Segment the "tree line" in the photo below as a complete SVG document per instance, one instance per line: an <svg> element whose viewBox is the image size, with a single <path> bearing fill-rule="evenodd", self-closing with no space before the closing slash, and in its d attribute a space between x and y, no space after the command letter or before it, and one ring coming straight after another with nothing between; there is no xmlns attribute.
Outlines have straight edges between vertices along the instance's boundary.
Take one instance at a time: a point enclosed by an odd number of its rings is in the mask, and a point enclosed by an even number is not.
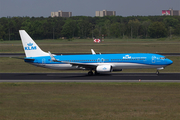
<svg viewBox="0 0 180 120"><path fill-rule="evenodd" d="M145 38L160 38L165 37L180 36L180 16L131 16L127 17L117 16L93 17L83 16L75 16L70 18L54 17L55 18L49 17L46 18L42 17L4 17L0 18L0 40L20 40L19 31L20 29L24 29L30 34L33 39L59 39L63 37L70 38L101 38L102 34L106 38Z"/></svg>

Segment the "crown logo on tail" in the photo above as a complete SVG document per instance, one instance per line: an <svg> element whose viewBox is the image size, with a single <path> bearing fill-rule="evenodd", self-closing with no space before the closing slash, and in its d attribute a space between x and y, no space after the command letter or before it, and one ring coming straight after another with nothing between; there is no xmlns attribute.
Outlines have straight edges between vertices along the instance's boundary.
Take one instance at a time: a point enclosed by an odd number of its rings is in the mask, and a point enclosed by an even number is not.
<svg viewBox="0 0 180 120"><path fill-rule="evenodd" d="M30 46L33 46L33 43L29 43L26 45Z"/></svg>

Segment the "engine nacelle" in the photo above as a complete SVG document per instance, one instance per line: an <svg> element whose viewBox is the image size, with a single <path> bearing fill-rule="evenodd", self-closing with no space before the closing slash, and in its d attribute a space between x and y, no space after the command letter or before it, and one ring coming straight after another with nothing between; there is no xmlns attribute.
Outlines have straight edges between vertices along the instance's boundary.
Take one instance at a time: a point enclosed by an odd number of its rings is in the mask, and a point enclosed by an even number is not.
<svg viewBox="0 0 180 120"><path fill-rule="evenodd" d="M97 65L96 71L99 72L111 72L112 70L112 66L110 65L99 65L98 67Z"/></svg>

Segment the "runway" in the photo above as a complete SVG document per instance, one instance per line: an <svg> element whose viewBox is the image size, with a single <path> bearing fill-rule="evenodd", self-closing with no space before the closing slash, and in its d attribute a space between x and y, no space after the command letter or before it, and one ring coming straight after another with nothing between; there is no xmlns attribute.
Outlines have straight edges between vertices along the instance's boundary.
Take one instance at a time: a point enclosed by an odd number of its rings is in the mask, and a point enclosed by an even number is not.
<svg viewBox="0 0 180 120"><path fill-rule="evenodd" d="M87 73L0 73L0 82L180 82L180 73L162 73L159 75L154 74L156 73L118 73L102 74L98 75L88 76Z"/></svg>

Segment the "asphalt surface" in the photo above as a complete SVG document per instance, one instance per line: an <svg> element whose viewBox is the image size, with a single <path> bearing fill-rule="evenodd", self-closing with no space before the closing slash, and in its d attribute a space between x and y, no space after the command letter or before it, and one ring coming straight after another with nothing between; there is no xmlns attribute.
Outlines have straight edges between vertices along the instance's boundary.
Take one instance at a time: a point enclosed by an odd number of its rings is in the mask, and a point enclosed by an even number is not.
<svg viewBox="0 0 180 120"><path fill-rule="evenodd" d="M25 54L23 53L0 53L0 57L25 57ZM156 53L158 54L166 56L180 56L180 53ZM52 53L58 55L64 54L62 55L75 55L86 54L88 53ZM101 53L104 54L108 54L106 53ZM89 54L90 54L90 53L89 52Z"/></svg>
<svg viewBox="0 0 180 120"><path fill-rule="evenodd" d="M98 75L88 76L87 73L0 73L0 82L180 82L180 73L161 73L158 75L157 75L154 73L118 73L102 74Z"/></svg>

